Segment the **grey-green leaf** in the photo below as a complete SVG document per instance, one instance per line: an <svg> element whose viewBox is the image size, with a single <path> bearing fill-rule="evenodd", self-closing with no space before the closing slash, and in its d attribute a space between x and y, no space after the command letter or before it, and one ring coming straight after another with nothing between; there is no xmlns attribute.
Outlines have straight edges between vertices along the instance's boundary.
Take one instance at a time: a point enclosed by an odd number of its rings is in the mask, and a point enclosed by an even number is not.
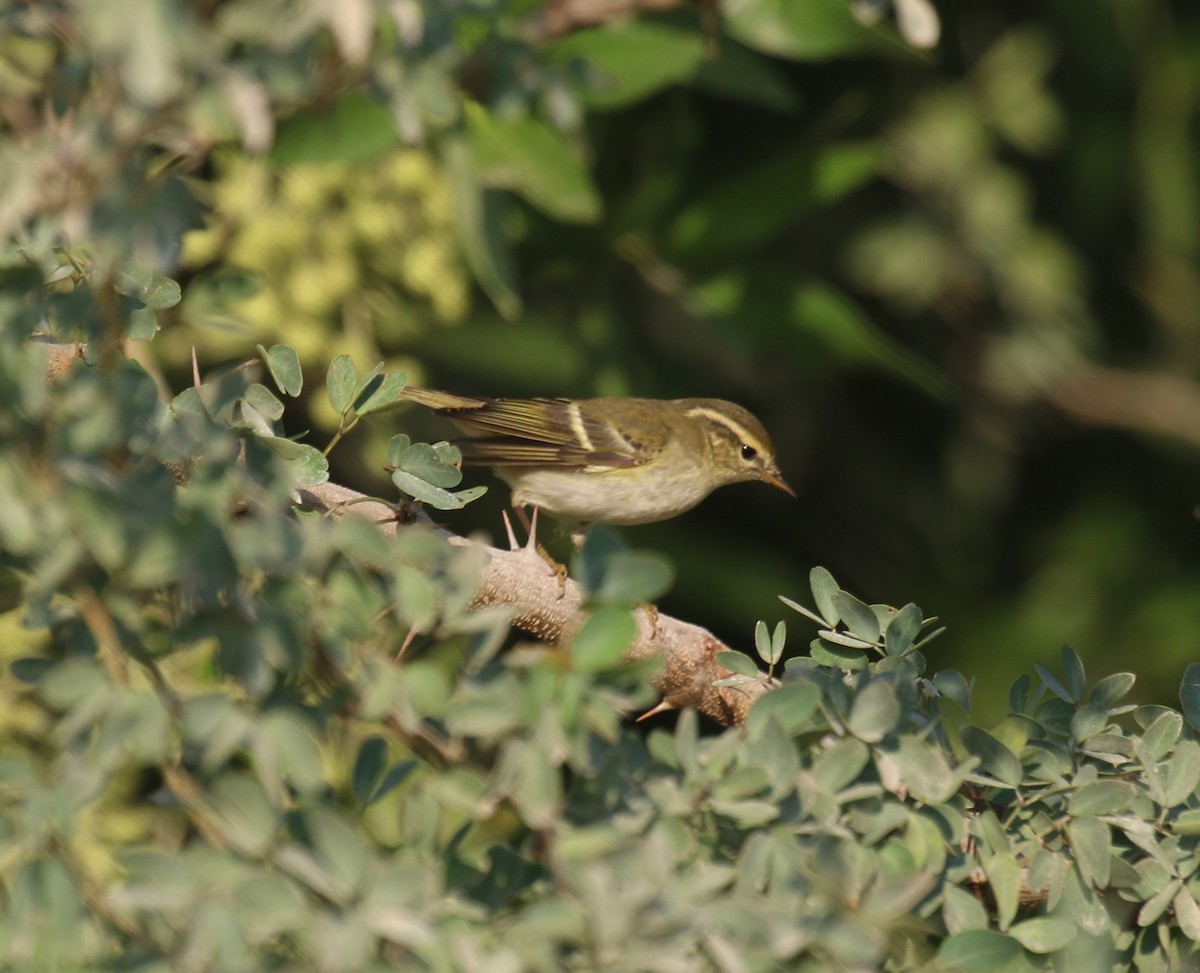
<svg viewBox="0 0 1200 973"><path fill-rule="evenodd" d="M761 620L756 622L754 634L756 652L764 662L768 662L768 658L770 653L770 636L765 622Z"/></svg>
<svg viewBox="0 0 1200 973"><path fill-rule="evenodd" d="M222 776L209 787L209 798L215 817L216 826L233 847L247 854L258 856L264 852L272 840L276 823L276 817L260 784L247 774L231 773Z"/></svg>
<svg viewBox="0 0 1200 973"><path fill-rule="evenodd" d="M1039 663L1035 663L1035 671L1049 689L1062 700L1071 703L1078 703L1078 698L1072 695L1069 689L1060 682L1046 667Z"/></svg>
<svg viewBox="0 0 1200 973"><path fill-rule="evenodd" d="M833 601L833 596L839 589L837 584L831 573L825 568L818 566L810 570L809 581L817 611L830 627L836 625L840 618Z"/></svg>
<svg viewBox="0 0 1200 973"><path fill-rule="evenodd" d="M329 401L335 413L345 415L352 403L357 382L357 370L350 356L343 354L334 358L327 371L326 388Z"/></svg>
<svg viewBox="0 0 1200 973"><path fill-rule="evenodd" d="M899 768L902 781L914 799L927 803L937 804L947 800L961 784L962 773L950 767L944 751L939 747L905 734L900 738L899 747L894 755L894 759Z"/></svg>
<svg viewBox="0 0 1200 973"><path fill-rule="evenodd" d="M1178 890L1173 900L1173 906L1175 917L1181 931L1193 942L1200 941L1200 906L1188 888L1184 886Z"/></svg>
<svg viewBox="0 0 1200 973"><path fill-rule="evenodd" d="M402 470L394 470L391 475L393 483L406 494L439 510L456 510L483 494L485 487L475 487L454 493L433 485Z"/></svg>
<svg viewBox="0 0 1200 973"><path fill-rule="evenodd" d="M298 356L293 348L285 344L275 344L268 350L264 350L262 346L258 347L278 388L286 395L295 397L300 394L303 384L303 376Z"/></svg>
<svg viewBox="0 0 1200 973"><path fill-rule="evenodd" d="M365 395L361 394L356 398L355 407L357 412L361 415L366 415L372 412L389 406L400 398L407 383L406 375L401 372L392 372L387 374L377 383L364 390Z"/></svg>
<svg viewBox="0 0 1200 973"><path fill-rule="evenodd" d="M388 447L388 464L393 467L399 467L401 459L412 443L409 436L405 434L397 434L390 439Z"/></svg>
<svg viewBox="0 0 1200 973"><path fill-rule="evenodd" d="M1061 654L1062 662L1067 685L1074 699L1082 700L1086 685L1086 681L1083 663L1077 652L1070 645L1064 645Z"/></svg>
<svg viewBox="0 0 1200 973"><path fill-rule="evenodd" d="M779 595L779 600L788 607L796 611L812 621L824 627L826 623L823 619L814 612L797 602L785 596Z"/></svg>
<svg viewBox="0 0 1200 973"><path fill-rule="evenodd" d="M894 688L889 681L878 679L870 682L856 694L851 705L847 726L851 733L867 743L877 743L896 728L902 711Z"/></svg>
<svg viewBox="0 0 1200 973"><path fill-rule="evenodd" d="M1130 672L1113 673L1101 679L1093 688L1088 697L1088 703L1098 706L1110 707L1128 694L1133 687L1136 680L1135 674Z"/></svg>
<svg viewBox="0 0 1200 973"><path fill-rule="evenodd" d="M1026 949L1033 953L1042 955L1055 953L1064 948L1076 937L1077 929L1073 923L1063 918L1042 916L1025 920L1011 926L1008 933Z"/></svg>
<svg viewBox="0 0 1200 973"><path fill-rule="evenodd" d="M832 793L839 792L858 779L871 757L871 751L862 741L852 738L843 738L834 743L818 755L813 763L812 770L813 777L818 786Z"/></svg>
<svg viewBox="0 0 1200 973"><path fill-rule="evenodd" d="M1015 917L1019 903L1021 887L1021 868L1012 852L1000 852L983 861L983 866L996 903L997 916L1000 929L1005 931Z"/></svg>
<svg viewBox="0 0 1200 973"><path fill-rule="evenodd" d="M747 728L752 734L773 715L786 733L794 733L808 722L816 711L821 697L820 690L815 685L805 682L791 682L763 694L754 702L747 719Z"/></svg>
<svg viewBox="0 0 1200 973"><path fill-rule="evenodd" d="M765 623L761 620L756 623L755 630L755 647L760 658L770 666L777 665L781 657L786 638L786 625L782 620L777 624L773 632L769 632Z"/></svg>
<svg viewBox="0 0 1200 973"><path fill-rule="evenodd" d="M284 414L284 405L267 387L259 383L252 383L247 387L244 398L255 410L272 421L278 421Z"/></svg>
<svg viewBox="0 0 1200 973"><path fill-rule="evenodd" d="M359 803L365 804L370 798L383 772L387 757L387 744L383 737L373 734L361 743L354 764L351 775L351 790L354 797Z"/></svg>
<svg viewBox="0 0 1200 973"><path fill-rule="evenodd" d="M1023 770L1020 762L1010 749L993 735L975 725L966 725L960 728L960 737L968 752L980 759L979 770L1013 787L1019 786L1023 777Z"/></svg>
<svg viewBox="0 0 1200 973"><path fill-rule="evenodd" d="M307 487L319 485L328 479L328 462L322 453L313 447L279 437L262 438L264 443L286 461L297 485L301 487Z"/></svg>
<svg viewBox="0 0 1200 973"><path fill-rule="evenodd" d="M923 614L914 603L909 603L899 610L887 625L885 632L885 648L888 655L895 656L903 655L914 643L923 625Z"/></svg>
<svg viewBox="0 0 1200 973"><path fill-rule="evenodd" d="M956 885L947 884L944 894L942 907L943 919L948 931L952 934L971 929L986 929L988 925L987 914L979 898Z"/></svg>
<svg viewBox="0 0 1200 973"><path fill-rule="evenodd" d="M1083 742L1090 739L1105 730L1108 725L1108 708L1089 703L1082 706L1072 715L1071 724L1072 735L1077 742Z"/></svg>
<svg viewBox="0 0 1200 973"><path fill-rule="evenodd" d="M853 648L834 645L821 639L814 639L810 644L810 654L812 659L822 665L837 667L854 671L865 668L868 662L866 654L862 650Z"/></svg>
<svg viewBox="0 0 1200 973"><path fill-rule="evenodd" d="M673 569L669 561L657 553L637 551L618 551L609 558L603 578L593 595L596 601L620 604L633 604L639 602L652 602L668 590L673 580Z"/></svg>
<svg viewBox="0 0 1200 973"><path fill-rule="evenodd" d="M933 679L934 684L938 691L961 706L964 711L970 712L970 701L971 693L970 686L966 678L956 670L946 669L936 673Z"/></svg>
<svg viewBox="0 0 1200 973"><path fill-rule="evenodd" d="M1086 883L1092 887L1102 889L1108 887L1111 875L1112 845L1111 829L1108 824L1094 817L1077 817L1068 821L1067 830L1072 854Z"/></svg>
<svg viewBox="0 0 1200 973"><path fill-rule="evenodd" d="M407 448L396 465L403 471L436 487L447 489L457 486L462 480L461 470L446 464L441 460L432 446L426 443L414 443Z"/></svg>
<svg viewBox="0 0 1200 973"><path fill-rule="evenodd" d="M751 658L743 653L730 650L724 650L717 653L715 660L716 664L732 672L740 675L754 677L758 675L758 670Z"/></svg>
<svg viewBox="0 0 1200 973"><path fill-rule="evenodd" d="M1166 765L1165 802L1169 808L1184 804L1195 792L1200 782L1200 744L1190 739L1178 743L1171 758Z"/></svg>
<svg viewBox="0 0 1200 973"><path fill-rule="evenodd" d="M834 608L852 635L868 643L874 643L879 640L881 633L879 621L874 611L866 604L847 592L840 590L833 593L831 597Z"/></svg>
<svg viewBox="0 0 1200 973"><path fill-rule="evenodd" d="M1129 808L1138 797L1138 790L1132 783L1116 780L1100 780L1085 785L1072 793L1068 805L1069 813L1075 816L1093 816L1119 813Z"/></svg>
<svg viewBox="0 0 1200 973"><path fill-rule="evenodd" d="M1154 758L1160 760L1166 756L1179 739L1183 728L1183 718L1177 711L1164 711L1146 729L1142 742L1149 754Z"/></svg>
<svg viewBox="0 0 1200 973"><path fill-rule="evenodd" d="M1157 921L1172 903L1176 895L1182 889L1182 882L1177 878L1173 878L1166 883L1163 888L1144 902L1137 915L1137 925L1143 927L1148 926Z"/></svg>
<svg viewBox="0 0 1200 973"><path fill-rule="evenodd" d="M1183 714L1193 729L1200 731L1200 663L1192 662L1186 668L1181 682L1180 697Z"/></svg>
<svg viewBox="0 0 1200 973"><path fill-rule="evenodd" d="M166 310L179 304L181 300L181 288L177 282L167 277L158 276L153 278L150 284L142 289L138 296L150 311Z"/></svg>
<svg viewBox="0 0 1200 973"><path fill-rule="evenodd" d="M611 606L601 606L595 610L574 635L571 650L571 659L574 666L581 671L598 672L610 669L620 664L636 634L637 629L633 614L628 610Z"/></svg>
<svg viewBox="0 0 1200 973"><path fill-rule="evenodd" d="M970 929L952 935L943 941L937 952L937 970L941 973L1009 973L1010 967L1021 957L1022 947L1017 940L1000 932L984 929Z"/></svg>
<svg viewBox="0 0 1200 973"><path fill-rule="evenodd" d="M366 847L354 828L341 813L327 806L319 805L314 807L305 814L305 825L313 844L313 849L324 867L339 882L336 891L347 898L358 890L364 878L367 865L367 854Z"/></svg>
<svg viewBox="0 0 1200 973"><path fill-rule="evenodd" d="M135 341L148 341L152 339L159 329L157 319L153 311L148 306L134 310L130 315L126 332L129 338Z"/></svg>

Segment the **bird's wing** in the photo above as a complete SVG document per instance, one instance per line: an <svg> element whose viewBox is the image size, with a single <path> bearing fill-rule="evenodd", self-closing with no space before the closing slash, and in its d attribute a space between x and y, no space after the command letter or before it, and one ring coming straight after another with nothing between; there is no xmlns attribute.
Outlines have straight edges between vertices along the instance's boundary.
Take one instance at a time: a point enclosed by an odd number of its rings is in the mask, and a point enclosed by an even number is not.
<svg viewBox="0 0 1200 973"><path fill-rule="evenodd" d="M568 399L491 399L462 396L430 390L407 388L404 394L413 401L432 409L469 429L491 434L485 438L459 441L465 462L495 465L534 465L623 468L638 465L642 460L639 445L613 431L607 424L590 415L588 409Z"/></svg>
<svg viewBox="0 0 1200 973"><path fill-rule="evenodd" d="M474 465L507 466L532 466L566 468L619 469L637 465L636 461L627 455L587 451L570 444L551 444L513 438L479 438L461 440L456 443L462 454L464 463Z"/></svg>

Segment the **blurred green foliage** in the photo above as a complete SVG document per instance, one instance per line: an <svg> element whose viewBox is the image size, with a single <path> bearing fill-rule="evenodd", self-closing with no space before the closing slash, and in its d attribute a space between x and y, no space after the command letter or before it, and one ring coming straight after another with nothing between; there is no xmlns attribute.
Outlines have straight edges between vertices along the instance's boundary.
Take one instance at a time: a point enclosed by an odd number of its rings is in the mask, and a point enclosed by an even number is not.
<svg viewBox="0 0 1200 973"><path fill-rule="evenodd" d="M571 2L11 4L0 11L0 940L14 969L1165 969L1195 962L1200 11L1171 2L944 5L740 0L606 20ZM715 494L700 510L636 533L675 564L669 610L749 646L749 619L765 618L752 642L785 687L764 697L745 731L703 736L685 713L673 732L631 732L623 713L646 702L645 675L616 665L632 632L626 606L673 576L660 557L594 545L573 565L595 599L591 619L571 650L534 645L501 653L504 620L467 612L478 563L421 530L392 544L354 520L332 522L293 510L294 489L333 475L455 507L479 493L457 478L453 448L377 414L412 380L480 393L718 395L743 402L764 418L801 503L755 493L752 485ZM812 592L830 636L786 662L776 592L797 592L810 563L828 563L856 589L938 603L957 636L929 648L935 675L892 613L858 602L820 574ZM87 340L86 359L48 387L34 332ZM459 532L496 527L504 490L445 518ZM1063 673L1001 690L1064 641ZM1081 655L1093 669L1136 669L1087 687Z"/></svg>

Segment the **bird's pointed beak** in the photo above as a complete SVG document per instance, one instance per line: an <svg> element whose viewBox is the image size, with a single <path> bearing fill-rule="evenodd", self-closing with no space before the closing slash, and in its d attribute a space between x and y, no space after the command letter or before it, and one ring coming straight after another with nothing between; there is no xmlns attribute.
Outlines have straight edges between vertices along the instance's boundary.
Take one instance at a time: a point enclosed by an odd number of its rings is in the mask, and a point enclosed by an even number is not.
<svg viewBox="0 0 1200 973"><path fill-rule="evenodd" d="M761 478L764 482L768 483L778 488L794 498L797 496L794 490L783 478L777 468L762 471Z"/></svg>

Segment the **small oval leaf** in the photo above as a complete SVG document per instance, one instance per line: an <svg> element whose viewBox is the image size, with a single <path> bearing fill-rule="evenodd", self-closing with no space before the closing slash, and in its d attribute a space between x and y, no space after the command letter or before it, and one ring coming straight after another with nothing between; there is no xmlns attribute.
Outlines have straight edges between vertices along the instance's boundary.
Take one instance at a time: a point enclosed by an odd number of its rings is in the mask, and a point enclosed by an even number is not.
<svg viewBox="0 0 1200 973"><path fill-rule="evenodd" d="M1128 809L1138 797L1138 790L1132 783L1115 780L1100 780L1084 785L1072 793L1068 805L1069 814L1079 817L1118 813Z"/></svg>
<svg viewBox="0 0 1200 973"><path fill-rule="evenodd" d="M1200 663L1194 662L1187 666L1181 682L1180 697L1183 714L1193 729L1200 730Z"/></svg>
<svg viewBox="0 0 1200 973"><path fill-rule="evenodd" d="M832 594L832 603L852 635L872 645L880 639L881 631L878 617L870 607L847 592L840 590Z"/></svg>
<svg viewBox="0 0 1200 973"><path fill-rule="evenodd" d="M346 413L352 403L357 380L357 371L350 356L343 354L334 358L327 371L326 388L328 399L335 413L342 415Z"/></svg>
<svg viewBox="0 0 1200 973"><path fill-rule="evenodd" d="M832 599L833 594L839 590L838 586L832 575L827 569L818 566L811 569L809 577L810 585L817 611L829 626L835 626L840 619Z"/></svg>
<svg viewBox="0 0 1200 973"><path fill-rule="evenodd" d="M298 356L293 348L285 344L276 344L264 352L264 356L269 370L278 388L288 396L295 397L300 394L303 384L303 376ZM263 351L261 345L258 350Z"/></svg>

